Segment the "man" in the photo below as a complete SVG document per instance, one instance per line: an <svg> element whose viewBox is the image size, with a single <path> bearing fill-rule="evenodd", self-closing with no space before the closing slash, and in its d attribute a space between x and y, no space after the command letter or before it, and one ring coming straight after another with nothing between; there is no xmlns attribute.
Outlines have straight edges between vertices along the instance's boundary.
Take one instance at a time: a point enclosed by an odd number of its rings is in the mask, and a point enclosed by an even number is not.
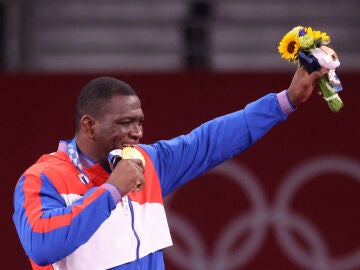
<svg viewBox="0 0 360 270"><path fill-rule="evenodd" d="M187 182L248 148L279 122L284 121L297 106L308 99L313 92L315 83L327 70L321 69L309 74L303 69L299 69L295 73L289 88L277 94L271 93L248 105L243 109L207 122L185 135L148 145L140 144L143 133L144 116L139 98L129 85L114 78L102 77L90 81L81 92L76 106L76 131L73 140L59 142L58 152L42 156L37 162L24 172L16 186L14 197L15 211L13 217L21 242L31 262L33 269L89 270L116 269L164 269L163 249L173 244L170 234L163 205L163 197ZM120 149L124 152L129 146L142 154L129 159L122 158L116 165L109 161L109 153L116 149Z"/></svg>

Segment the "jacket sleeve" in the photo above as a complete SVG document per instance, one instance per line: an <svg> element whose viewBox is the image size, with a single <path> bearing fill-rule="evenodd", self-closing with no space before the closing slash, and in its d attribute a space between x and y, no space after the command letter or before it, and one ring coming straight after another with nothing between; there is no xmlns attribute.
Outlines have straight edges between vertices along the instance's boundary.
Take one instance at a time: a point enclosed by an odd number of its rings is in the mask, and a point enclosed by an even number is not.
<svg viewBox="0 0 360 270"><path fill-rule="evenodd" d="M25 173L20 179L15 187L14 198L14 212L13 219L21 242L28 256L37 264L41 266L48 265L57 261L71 254L74 250L87 241L104 221L109 217L111 210L115 208L116 204L110 192L103 188L99 187L89 189L83 196L75 195L80 197L68 206L63 198L58 193L48 177L43 172L39 175L30 173Z"/></svg>
<svg viewBox="0 0 360 270"><path fill-rule="evenodd" d="M246 150L278 123L285 120L288 116L281 108L275 93L271 93L249 104L244 109L214 119L205 123L191 131L189 134L183 135L170 140L160 141L151 145L144 145L143 147L150 155L156 167L164 196L191 179L207 171L228 159Z"/></svg>

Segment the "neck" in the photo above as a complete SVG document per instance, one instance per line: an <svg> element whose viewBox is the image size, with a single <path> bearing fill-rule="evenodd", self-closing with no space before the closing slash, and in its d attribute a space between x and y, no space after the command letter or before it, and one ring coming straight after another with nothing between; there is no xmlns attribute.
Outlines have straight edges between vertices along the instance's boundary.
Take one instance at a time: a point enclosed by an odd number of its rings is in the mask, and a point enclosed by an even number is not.
<svg viewBox="0 0 360 270"><path fill-rule="evenodd" d="M99 149L96 144L92 138L86 137L83 134L79 133L75 133L75 138L78 150L82 152L85 155L94 161L94 162L99 164L106 169L109 169L108 158L108 153L104 152L104 150L100 147Z"/></svg>

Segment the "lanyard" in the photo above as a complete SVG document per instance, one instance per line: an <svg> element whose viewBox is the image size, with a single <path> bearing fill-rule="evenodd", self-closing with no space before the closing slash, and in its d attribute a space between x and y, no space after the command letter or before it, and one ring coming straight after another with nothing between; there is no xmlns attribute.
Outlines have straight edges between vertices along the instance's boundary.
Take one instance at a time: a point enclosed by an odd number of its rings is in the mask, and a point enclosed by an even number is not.
<svg viewBox="0 0 360 270"><path fill-rule="evenodd" d="M67 153L74 166L77 168L80 173L78 176L79 180L85 184L89 184L89 178L85 171L84 170L82 164L81 164L77 148L75 139L74 137L67 145Z"/></svg>

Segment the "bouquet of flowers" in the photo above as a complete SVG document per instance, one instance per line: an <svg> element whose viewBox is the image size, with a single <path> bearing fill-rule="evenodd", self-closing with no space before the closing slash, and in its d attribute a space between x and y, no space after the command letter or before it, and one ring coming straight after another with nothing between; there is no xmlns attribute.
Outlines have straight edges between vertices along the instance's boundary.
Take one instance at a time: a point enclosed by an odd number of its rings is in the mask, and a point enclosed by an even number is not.
<svg viewBox="0 0 360 270"><path fill-rule="evenodd" d="M278 50L282 57L292 63L298 64L300 66L304 66L307 70L310 73L321 67L328 68L329 72L319 79L319 84L323 97L327 102L330 109L334 112L338 112L343 107L343 103L338 93L342 88L340 80L335 71L336 68L340 66L340 62L337 55L333 49L328 46L330 42L330 37L324 32L314 30L310 27L297 26L284 35L278 46Z"/></svg>

